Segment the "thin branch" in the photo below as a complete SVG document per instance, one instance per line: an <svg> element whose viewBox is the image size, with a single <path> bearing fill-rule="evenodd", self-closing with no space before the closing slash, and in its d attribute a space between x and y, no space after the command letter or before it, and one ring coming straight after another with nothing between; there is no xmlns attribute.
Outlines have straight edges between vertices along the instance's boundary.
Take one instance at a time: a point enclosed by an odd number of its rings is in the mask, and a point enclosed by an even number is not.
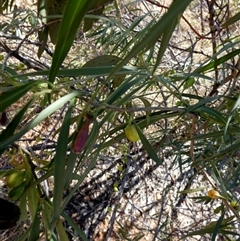
<svg viewBox="0 0 240 241"><path fill-rule="evenodd" d="M201 39L213 39L213 37L207 37L206 35L202 35L199 33L198 32L190 23L187 19L186 17L182 16L183 19L194 33ZM169 7L167 6L165 6L159 3L152 0L145 0L148 2L152 4L165 9L169 9ZM221 30L223 29L221 27L218 32L218 36L219 35ZM207 36L209 34L208 32Z"/></svg>
<svg viewBox="0 0 240 241"><path fill-rule="evenodd" d="M7 63L8 58L12 56L19 60L20 62L24 63L27 67L38 71L43 69L36 66L40 64L36 62L29 59L27 59L19 55L19 53L15 50L11 50L1 39L0 42L0 46L2 46L5 51L6 51L7 55L4 62L4 67L6 66L6 61ZM2 69L4 70L6 68Z"/></svg>

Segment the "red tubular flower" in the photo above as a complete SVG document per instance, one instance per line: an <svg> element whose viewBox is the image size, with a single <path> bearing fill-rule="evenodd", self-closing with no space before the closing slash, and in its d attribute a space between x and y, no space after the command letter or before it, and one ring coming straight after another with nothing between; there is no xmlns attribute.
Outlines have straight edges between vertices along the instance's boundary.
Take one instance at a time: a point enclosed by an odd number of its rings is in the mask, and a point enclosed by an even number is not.
<svg viewBox="0 0 240 241"><path fill-rule="evenodd" d="M86 115L85 118L85 122L80 130L77 135L77 136L74 141L73 146L73 152L76 154L80 154L83 149L86 143L88 138L89 128L90 125L93 119L93 117L89 115Z"/></svg>
<svg viewBox="0 0 240 241"><path fill-rule="evenodd" d="M7 114L4 110L4 112L0 113L0 125L3 125L4 126L8 124L9 122L9 120L7 116Z"/></svg>

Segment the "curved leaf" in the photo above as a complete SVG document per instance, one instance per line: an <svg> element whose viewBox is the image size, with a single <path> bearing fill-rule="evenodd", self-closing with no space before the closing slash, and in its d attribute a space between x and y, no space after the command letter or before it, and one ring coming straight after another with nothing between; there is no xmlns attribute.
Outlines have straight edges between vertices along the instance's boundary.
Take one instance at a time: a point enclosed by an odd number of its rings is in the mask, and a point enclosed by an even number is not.
<svg viewBox="0 0 240 241"><path fill-rule="evenodd" d="M67 102L73 98L81 94L81 92L74 92L69 94L59 99L50 105L40 113L39 114L35 119L31 121L17 133L0 142L0 150L4 149L9 145L16 141L22 136L30 130L47 117L60 108Z"/></svg>
<svg viewBox="0 0 240 241"><path fill-rule="evenodd" d="M80 0L82 1L69 0L67 3L62 20L59 32L55 50L54 54L51 68L49 76L49 80L52 84L53 83L57 73L63 61L71 47L80 23L84 16L88 8L88 6L90 2L89 0Z"/></svg>
<svg viewBox="0 0 240 241"><path fill-rule="evenodd" d="M14 87L8 91L4 92L0 92L0 112L2 112L9 106L14 103L27 93L32 87L38 83L40 82L36 81L34 82L30 82L26 84L24 84L18 87Z"/></svg>

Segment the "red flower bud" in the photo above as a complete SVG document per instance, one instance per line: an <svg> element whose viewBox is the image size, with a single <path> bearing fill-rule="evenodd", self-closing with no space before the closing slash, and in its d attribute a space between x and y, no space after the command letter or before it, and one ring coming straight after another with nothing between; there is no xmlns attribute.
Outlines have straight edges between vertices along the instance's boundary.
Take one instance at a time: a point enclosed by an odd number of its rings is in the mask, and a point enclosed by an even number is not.
<svg viewBox="0 0 240 241"><path fill-rule="evenodd" d="M93 119L93 117L89 115L86 115L85 118L86 119L85 122L80 130L77 135L77 136L74 141L73 146L73 151L75 154L79 154L83 149L86 143L88 138L89 128L90 125Z"/></svg>
<svg viewBox="0 0 240 241"><path fill-rule="evenodd" d="M7 114L4 110L4 112L0 113L0 125L3 125L4 126L8 124L9 122L9 120L7 116Z"/></svg>

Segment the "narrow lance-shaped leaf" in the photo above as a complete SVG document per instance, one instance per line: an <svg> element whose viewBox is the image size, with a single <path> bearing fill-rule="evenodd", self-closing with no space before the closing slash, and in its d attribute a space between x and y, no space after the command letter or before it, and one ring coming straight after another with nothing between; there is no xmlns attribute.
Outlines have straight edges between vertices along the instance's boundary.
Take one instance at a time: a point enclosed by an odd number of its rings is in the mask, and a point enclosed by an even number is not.
<svg viewBox="0 0 240 241"><path fill-rule="evenodd" d="M115 67L110 76L110 77L124 65L132 58L137 56L140 52L145 51L146 51L155 45L155 44L166 30L171 23L172 23L173 19L179 18L179 14L182 14L186 8L190 3L193 0L184 0L186 1L179 0L175 0L169 8L167 13L163 15L163 16L147 33L144 38L137 42L125 58Z"/></svg>
<svg viewBox="0 0 240 241"><path fill-rule="evenodd" d="M7 138L12 135L19 124L23 116L28 109L29 107L32 103L34 99L32 99L18 112L20 113L17 113L13 119L8 125L6 129L2 131L2 133L0 135L0 139L3 140L6 138Z"/></svg>
<svg viewBox="0 0 240 241"><path fill-rule="evenodd" d="M81 239L81 240L86 241L90 241L86 238L86 234L78 227L80 226L76 224L72 219L73 218L68 217L66 213L63 212L62 215L63 217L67 222L73 229L78 235Z"/></svg>
<svg viewBox="0 0 240 241"><path fill-rule="evenodd" d="M166 49L168 45L173 32L174 31L176 26L178 22L178 19L176 18L170 23L172 24L169 24L168 28L166 28L162 35L161 44L157 55L156 62L155 66L154 67L153 72L155 72L159 65L164 55ZM151 45L147 48L150 49L152 47Z"/></svg>
<svg viewBox="0 0 240 241"><path fill-rule="evenodd" d="M68 142L69 128L71 121L71 115L74 104L74 99L72 99L70 103L69 107L64 119L59 136L57 144L56 154L54 160L54 186L53 211L52 226L53 228L58 219L60 214L60 210L62 202L62 198L64 189L64 183L63 176L65 176L66 156L68 146Z"/></svg>
<svg viewBox="0 0 240 241"><path fill-rule="evenodd" d="M64 228L60 219L61 218L59 218L56 224L56 228L58 232L60 240L69 241L69 239L66 232L65 228Z"/></svg>
<svg viewBox="0 0 240 241"><path fill-rule="evenodd" d="M38 216L39 215L35 215L35 216L30 229L30 233L28 241L34 241L39 239L40 224L40 220Z"/></svg>
<svg viewBox="0 0 240 241"><path fill-rule="evenodd" d="M148 141L146 137L144 135L141 130L138 126L139 125L135 124L136 129L143 145L149 156L151 158L158 164L161 165L163 161L159 159L159 158L156 152Z"/></svg>
<svg viewBox="0 0 240 241"><path fill-rule="evenodd" d="M235 23L240 20L240 12L237 13L237 14L227 20L222 26L222 27L226 27Z"/></svg>
<svg viewBox="0 0 240 241"><path fill-rule="evenodd" d="M90 3L88 7L88 12L86 13L90 13L90 14L99 16L102 15L103 12L106 5L111 3L114 0L100 0L96 1L89 1ZM98 18L84 18L84 26L83 31L86 32L92 28L94 22L98 21Z"/></svg>
<svg viewBox="0 0 240 241"><path fill-rule="evenodd" d="M227 131L229 127L231 120L232 119L235 112L236 112L240 105L240 94L230 113L226 124L224 132L224 137L226 141L227 134Z"/></svg>
<svg viewBox="0 0 240 241"><path fill-rule="evenodd" d="M67 3L64 13L59 32L56 46L54 54L51 68L50 72L49 79L50 82L54 82L54 80L58 70L71 47L80 23L84 16L88 8L88 6L91 1L87 0L75 1L77 0L69 0Z"/></svg>
<svg viewBox="0 0 240 241"><path fill-rule="evenodd" d="M11 144L15 141L17 140L28 131L34 127L44 119L50 115L68 101L77 96L81 94L81 92L72 92L62 97L50 105L45 109L41 112L39 114L36 118L28 123L25 127L15 134L11 136L10 136L6 139L4 141L0 140L0 150L4 149L6 146Z"/></svg>
<svg viewBox="0 0 240 241"><path fill-rule="evenodd" d="M68 77L75 76L96 76L107 75L112 71L114 67L112 66L99 66L101 67L94 65L96 66L88 67L83 67L76 69L62 69L57 72L57 76L66 76L64 77L70 76ZM29 76L40 76L49 75L50 71L48 70L44 70L42 71L36 71L28 73L22 74L16 74L12 77L17 78ZM129 74L133 72L135 72L139 69L137 67L129 66L125 66L117 72L116 71L115 75Z"/></svg>
<svg viewBox="0 0 240 241"><path fill-rule="evenodd" d="M32 87L38 83L37 81L35 82L30 82L19 87L15 87L9 91L4 92L0 92L0 112L2 112L9 106L14 103L18 100L29 91Z"/></svg>
<svg viewBox="0 0 240 241"><path fill-rule="evenodd" d="M229 53L225 55L224 56L214 60L204 66L201 66L197 68L194 72L197 73L201 73L215 68L221 64L226 62L230 59L234 58L236 56L240 53L240 49L235 49L237 50L232 51Z"/></svg>

